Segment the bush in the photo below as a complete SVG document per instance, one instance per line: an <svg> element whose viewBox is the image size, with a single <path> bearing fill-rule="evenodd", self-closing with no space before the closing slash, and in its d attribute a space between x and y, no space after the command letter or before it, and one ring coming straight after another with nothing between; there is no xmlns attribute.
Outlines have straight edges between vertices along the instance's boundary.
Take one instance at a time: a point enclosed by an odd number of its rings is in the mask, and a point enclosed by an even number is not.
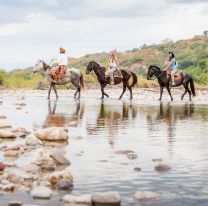
<svg viewBox="0 0 208 206"><path fill-rule="evenodd" d="M201 60L202 59L208 58L208 52L206 51L201 51L201 52L197 54L197 60Z"/></svg>
<svg viewBox="0 0 208 206"><path fill-rule="evenodd" d="M5 70L1 69L0 70L0 85L2 85L4 81L5 77L9 76L8 75L8 74Z"/></svg>

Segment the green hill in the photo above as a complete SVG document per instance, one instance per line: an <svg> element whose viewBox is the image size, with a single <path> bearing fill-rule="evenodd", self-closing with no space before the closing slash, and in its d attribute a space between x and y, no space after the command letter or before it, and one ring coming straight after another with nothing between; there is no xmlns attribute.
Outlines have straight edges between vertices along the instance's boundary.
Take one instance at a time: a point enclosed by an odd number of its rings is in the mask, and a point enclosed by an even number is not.
<svg viewBox="0 0 208 206"><path fill-rule="evenodd" d="M206 86L208 83L208 37L204 36L197 36L193 38L185 40L180 40L175 43L169 40L165 40L163 44L143 45L139 48L135 48L131 50L128 50L123 53L121 52L117 52L116 55L119 61L120 67L122 69L128 69L134 72L138 75L139 80L137 86L140 87L149 87L157 85L152 81L147 81L146 76L147 70L149 65L155 65L163 69L168 65L168 52L172 50L175 54L175 57L179 64L178 71L184 71L190 73L193 77L194 81L201 86ZM5 72L4 70L0 70L0 84L2 89L36 89L37 82L40 80L46 83L43 71L35 74L32 73L32 67L21 70L21 69L14 70L10 72ZM87 64L88 65L89 61L94 60L102 66L106 65L109 57L109 53L103 52L101 53L87 54L83 57L79 58L70 58L68 64L68 68L74 68L78 69L83 72L85 82L88 88L95 88L96 85L98 85L97 80L95 74L85 75L86 69ZM71 85L58 86L59 89L66 89L73 88L73 85L69 84Z"/></svg>

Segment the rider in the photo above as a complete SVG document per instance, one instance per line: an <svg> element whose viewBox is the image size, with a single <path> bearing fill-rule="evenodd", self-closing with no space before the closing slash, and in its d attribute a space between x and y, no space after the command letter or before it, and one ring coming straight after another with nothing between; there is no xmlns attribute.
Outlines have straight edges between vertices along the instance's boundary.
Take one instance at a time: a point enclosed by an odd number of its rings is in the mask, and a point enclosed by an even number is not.
<svg viewBox="0 0 208 206"><path fill-rule="evenodd" d="M54 63L58 63L58 66L52 68L51 71L52 76L53 74L53 80L54 78L53 82L56 83L57 83L57 79L56 72L61 70L61 66L62 68L63 66L65 71L68 61L68 59L66 55L65 54L66 52L64 48L60 47L60 54L57 60L52 59L51 61L54 61Z"/></svg>
<svg viewBox="0 0 208 206"><path fill-rule="evenodd" d="M113 85L114 83L114 77L113 73L118 69L119 69L119 65L118 60L115 56L116 50L117 49L113 50L112 50L110 54L110 58L109 61L110 65L109 65L111 69L109 73L110 79L111 79L111 83L109 84Z"/></svg>
<svg viewBox="0 0 208 206"><path fill-rule="evenodd" d="M176 61L174 57L175 57L174 52L169 52L169 58L170 56L169 61L169 65L162 71L167 71L170 67L171 72L172 86L175 86L174 77L174 75L177 71Z"/></svg>

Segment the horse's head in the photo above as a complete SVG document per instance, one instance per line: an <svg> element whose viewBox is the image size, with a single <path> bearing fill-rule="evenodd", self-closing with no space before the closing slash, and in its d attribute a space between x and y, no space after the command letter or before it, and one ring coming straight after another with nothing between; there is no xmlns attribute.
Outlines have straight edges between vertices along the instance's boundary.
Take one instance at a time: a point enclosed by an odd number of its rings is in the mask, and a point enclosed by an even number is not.
<svg viewBox="0 0 208 206"><path fill-rule="evenodd" d="M88 74L93 70L93 66L94 60L92 61L90 61L87 66L86 73L87 74Z"/></svg>
<svg viewBox="0 0 208 206"><path fill-rule="evenodd" d="M35 73L39 71L44 69L43 62L43 60L38 60L34 68L33 69L33 73Z"/></svg>
<svg viewBox="0 0 208 206"><path fill-rule="evenodd" d="M150 80L153 75L153 66L151 64L148 69L147 75L147 79Z"/></svg>

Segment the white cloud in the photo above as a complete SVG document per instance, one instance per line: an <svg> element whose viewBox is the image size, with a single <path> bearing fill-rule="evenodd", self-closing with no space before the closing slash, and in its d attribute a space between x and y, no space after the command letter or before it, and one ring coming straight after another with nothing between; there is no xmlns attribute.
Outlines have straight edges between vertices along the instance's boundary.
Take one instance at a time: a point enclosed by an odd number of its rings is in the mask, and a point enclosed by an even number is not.
<svg viewBox="0 0 208 206"><path fill-rule="evenodd" d="M110 1L110 0L98 2L94 0L89 0L85 1L79 0L75 2L71 0L73 11L68 7L63 9L63 16L59 17L62 13L60 7L65 5L63 1L47 0L40 3L38 8L37 4L35 8L27 6L24 7L29 10L21 17L17 17L17 21L6 22L0 24L0 51L1 55L0 66L7 63L24 62L28 62L28 66L35 64L37 58L41 58L48 62L53 58L58 56L59 46L65 47L68 56L78 57L90 53L108 51L115 48L119 51L123 51L128 49L137 48L144 44L161 43L161 40L168 37L175 41L181 39L190 38L197 34L201 34L206 29L206 13L202 13L208 4L208 3L197 3L185 4L186 2L178 4L169 4L163 0L159 0L156 5L154 1L139 1L131 0L127 1L121 0ZM67 17L67 9L72 12ZM15 17L18 13L18 8L16 7L17 12L11 19ZM44 8L48 3L51 7ZM51 12L57 7L57 11ZM38 1L30 1L33 3Z"/></svg>

